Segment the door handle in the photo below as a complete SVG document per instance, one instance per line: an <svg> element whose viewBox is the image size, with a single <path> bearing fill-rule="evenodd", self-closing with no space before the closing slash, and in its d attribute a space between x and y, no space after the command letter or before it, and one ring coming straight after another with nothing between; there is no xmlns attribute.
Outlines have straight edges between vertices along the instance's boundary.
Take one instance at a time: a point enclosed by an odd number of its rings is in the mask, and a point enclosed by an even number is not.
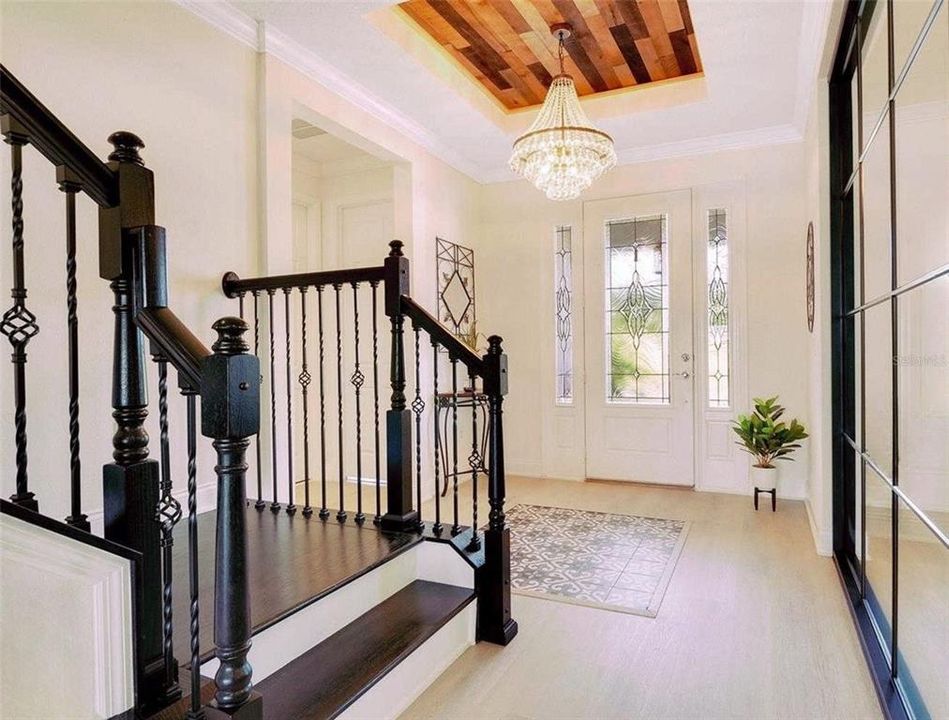
<svg viewBox="0 0 949 720"><path fill-rule="evenodd" d="M676 374L686 379L690 378L692 374L688 371L682 371Z"/></svg>

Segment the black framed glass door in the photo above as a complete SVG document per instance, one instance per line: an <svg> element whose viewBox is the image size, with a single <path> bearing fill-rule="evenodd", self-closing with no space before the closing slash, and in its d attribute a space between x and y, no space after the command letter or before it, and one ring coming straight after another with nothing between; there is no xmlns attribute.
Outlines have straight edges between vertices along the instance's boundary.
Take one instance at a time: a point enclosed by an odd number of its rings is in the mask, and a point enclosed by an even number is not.
<svg viewBox="0 0 949 720"><path fill-rule="evenodd" d="M949 497L949 106L949 0L850 2L844 21L830 85L834 450L834 548L868 657L886 707L893 717L949 717Z"/></svg>

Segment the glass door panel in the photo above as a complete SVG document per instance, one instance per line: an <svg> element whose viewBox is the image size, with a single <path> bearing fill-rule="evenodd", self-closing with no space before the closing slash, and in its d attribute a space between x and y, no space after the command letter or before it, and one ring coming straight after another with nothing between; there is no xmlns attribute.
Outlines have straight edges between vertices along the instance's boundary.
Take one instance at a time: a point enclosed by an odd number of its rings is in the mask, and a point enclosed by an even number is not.
<svg viewBox="0 0 949 720"><path fill-rule="evenodd" d="M899 650L898 677L905 695L920 717L943 718L949 717L949 683L946 676L949 668L949 551L941 539L926 526L901 500L899 514Z"/></svg>

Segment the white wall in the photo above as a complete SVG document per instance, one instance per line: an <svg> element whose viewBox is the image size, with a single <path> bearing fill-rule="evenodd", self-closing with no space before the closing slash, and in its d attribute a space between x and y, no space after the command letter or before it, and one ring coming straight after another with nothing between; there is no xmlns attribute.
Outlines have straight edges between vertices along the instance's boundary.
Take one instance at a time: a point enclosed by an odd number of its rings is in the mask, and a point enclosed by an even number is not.
<svg viewBox="0 0 949 720"><path fill-rule="evenodd" d="M4 2L0 8L0 42L5 66L103 159L111 149L105 140L115 129L129 129L144 138L143 160L156 174L156 222L167 228L171 304L182 320L210 345L212 321L237 310L219 291L220 276L229 268L247 275L256 269L255 53L172 3L64 3ZM29 147L24 152L26 271L30 293L28 305L38 316L41 331L28 345L30 481L45 514L63 518L69 513L64 224L64 203L51 166ZM80 357L83 371L80 396L84 511L93 513L102 506L101 465L111 460L112 421L110 391L113 297L107 282L98 278L97 219L93 201L81 197L78 220ZM13 492L13 417L12 374L5 350L0 375L0 420L4 429L0 443L0 492L7 497ZM173 392L171 435L176 488L183 488L185 461L184 401ZM201 499L213 499L213 455L209 442L199 441L199 483L207 488ZM150 383L152 410L148 425L153 457L157 456L156 383ZM0 258L0 286L11 287L10 251L6 246ZM9 188L2 190L0 221L8 238L10 223ZM0 175L9 178L9 153L2 152Z"/></svg>
<svg viewBox="0 0 949 720"><path fill-rule="evenodd" d="M554 204L524 181L485 186L482 195L482 227L478 250L479 326L503 336L510 359L511 392L506 404L506 447L508 471L531 475L583 478L583 446L558 447L557 434L563 435L563 409L554 407L553 368L553 227L559 224L573 224L575 238L582 229L582 200L627 196L692 187L697 198L713 184L728 183L743 187L746 298L735 298L739 306L746 304L747 397L779 395L789 412L807 424L810 420L807 372L808 346L804 310L805 166L804 145L800 143L615 167L578 201ZM806 445L797 455L797 462L782 465L779 492L786 497L805 497L810 450ZM746 478L737 473L730 484L722 482L716 489L747 493ZM576 412L568 431L575 439L583 436L582 415ZM575 363L582 359L580 348L575 348Z"/></svg>

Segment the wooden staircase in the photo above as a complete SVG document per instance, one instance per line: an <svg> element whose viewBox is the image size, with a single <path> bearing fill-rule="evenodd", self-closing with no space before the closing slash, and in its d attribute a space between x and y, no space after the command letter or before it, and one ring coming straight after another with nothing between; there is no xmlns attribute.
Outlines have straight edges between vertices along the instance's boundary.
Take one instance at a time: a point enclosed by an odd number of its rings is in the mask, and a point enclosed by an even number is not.
<svg viewBox="0 0 949 720"><path fill-rule="evenodd" d="M130 606L119 627L123 649L113 658L123 680L95 696L69 691L56 696L70 716L257 720L266 718L394 717L467 647L478 640L506 645L518 632L510 607L509 531L506 527L502 406L508 390L507 359L499 336L490 336L484 355L466 346L410 295L411 263L395 240L379 266L253 278L225 273L221 290L235 301L235 314L215 321L216 342L208 349L169 307L165 229L155 223L155 177L140 154L145 144L131 132L114 132L108 162L103 162L5 68L0 66L0 128L11 149L14 301L0 325L13 350L14 438L15 493L0 505L0 522L24 522L61 539L56 548L110 555L126 565L120 600ZM63 358L69 376L69 516L63 521L42 515L43 499L28 471L26 386L44 387L27 372L28 344L41 325L27 304L30 245L24 234L23 156L34 151L54 167L66 209L66 310L69 330ZM80 458L79 369L91 384L112 385L112 418L95 418L114 427L112 455L102 466L103 539L92 535L83 506ZM114 367L108 380L79 365L76 267L92 260L115 295L112 307L80 310L89 327L112 326ZM60 690L59 678L92 676L98 670L64 652L56 673L17 679L18 701L36 702L36 716L44 716L43 687ZM187 464L172 467L169 393L184 395ZM77 248L76 203L81 194L99 206L98 246ZM154 450L145 427L150 408L148 356L157 370L158 438ZM216 511L197 514L198 477L215 473ZM215 466L198 467L198 430L215 448ZM487 525L478 522L478 482L488 485ZM356 478L355 507L344 507L346 484ZM27 599L20 609L37 624L45 620ZM41 419L28 425L34 434L59 425ZM328 467L336 473L337 499L328 494ZM460 524L460 503L469 503L471 526ZM265 450L257 437L263 424L270 438ZM422 435L434 429L429 448ZM421 511L432 500L431 518Z"/></svg>

